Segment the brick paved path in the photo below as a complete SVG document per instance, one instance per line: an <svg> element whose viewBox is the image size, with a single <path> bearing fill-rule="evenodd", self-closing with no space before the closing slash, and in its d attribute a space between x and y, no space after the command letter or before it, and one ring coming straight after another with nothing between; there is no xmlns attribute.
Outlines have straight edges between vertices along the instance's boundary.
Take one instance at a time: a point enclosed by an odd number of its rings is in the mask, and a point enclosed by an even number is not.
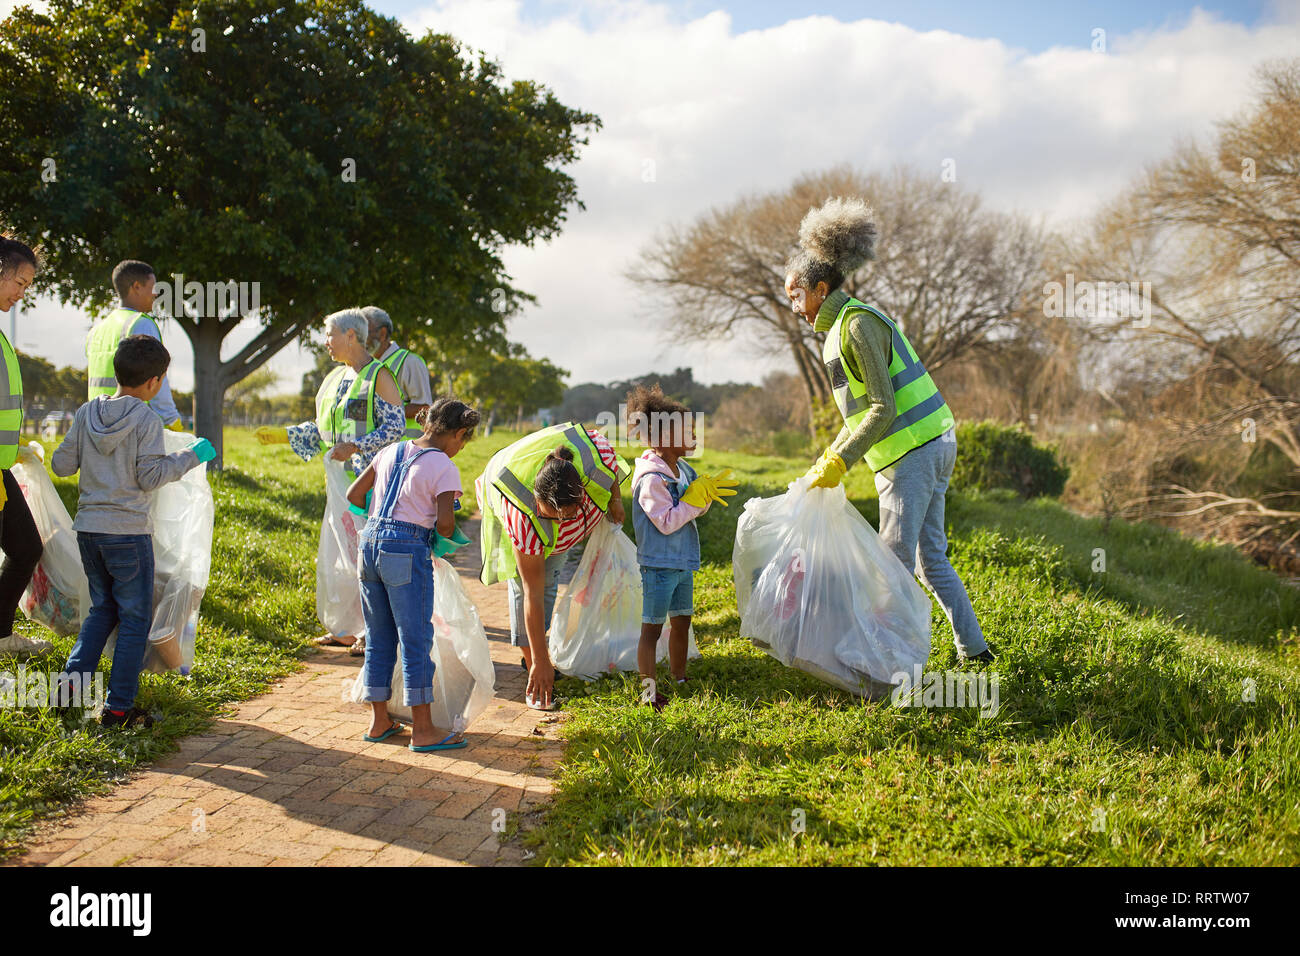
<svg viewBox="0 0 1300 956"><path fill-rule="evenodd" d="M533 811L550 793L550 780L563 749L557 733L558 717L530 710L523 705L524 676L518 651L510 647L504 585L487 590L478 581L477 521L464 523L472 542L453 561L486 627L496 668L496 696L467 732L468 749L419 755L408 751L409 731L383 743L365 743L368 708L341 700L341 687L357 674L361 660L335 648L310 658L303 671L278 682L268 693L239 705L233 716L218 721L210 732L181 740L180 750L106 795L88 800L74 815L43 827L18 865L511 865L526 858L518 840L499 842L507 813Z"/></svg>

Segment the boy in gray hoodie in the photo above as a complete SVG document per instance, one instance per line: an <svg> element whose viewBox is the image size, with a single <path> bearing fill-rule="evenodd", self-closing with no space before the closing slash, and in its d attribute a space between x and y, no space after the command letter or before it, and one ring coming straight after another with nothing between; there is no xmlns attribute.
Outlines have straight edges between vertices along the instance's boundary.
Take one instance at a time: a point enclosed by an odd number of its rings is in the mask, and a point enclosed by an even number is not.
<svg viewBox="0 0 1300 956"><path fill-rule="evenodd" d="M161 342L144 334L122 338L113 360L118 388L113 396L98 396L79 408L68 433L50 461L53 473L65 477L80 471L78 508L74 524L92 603L64 671L68 674L82 674L83 686L95 670L113 627L118 629L106 705L100 722L105 726L152 725L152 717L135 705L139 674L147 648L153 608L154 561L150 510L153 491L215 456L213 446L203 438L187 449L168 455L165 451L161 418L146 404L159 393L171 358Z"/></svg>

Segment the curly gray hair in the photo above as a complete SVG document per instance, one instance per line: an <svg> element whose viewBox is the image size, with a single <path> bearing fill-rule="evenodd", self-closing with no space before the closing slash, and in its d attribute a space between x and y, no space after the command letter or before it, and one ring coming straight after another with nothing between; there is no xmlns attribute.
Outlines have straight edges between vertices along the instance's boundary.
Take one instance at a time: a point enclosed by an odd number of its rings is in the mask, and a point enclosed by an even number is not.
<svg viewBox="0 0 1300 956"><path fill-rule="evenodd" d="M364 346L369 336L369 325L365 316L359 308L347 308L332 313L325 318L324 323L326 329L343 333L349 330L354 332L358 342Z"/></svg>
<svg viewBox="0 0 1300 956"><path fill-rule="evenodd" d="M799 231L799 250L787 263L786 271L804 288L813 289L821 281L827 282L829 292L841 287L845 278L865 262L874 258L877 231L872 210L864 199L857 197L836 197L828 199L822 206L810 209L801 220Z"/></svg>

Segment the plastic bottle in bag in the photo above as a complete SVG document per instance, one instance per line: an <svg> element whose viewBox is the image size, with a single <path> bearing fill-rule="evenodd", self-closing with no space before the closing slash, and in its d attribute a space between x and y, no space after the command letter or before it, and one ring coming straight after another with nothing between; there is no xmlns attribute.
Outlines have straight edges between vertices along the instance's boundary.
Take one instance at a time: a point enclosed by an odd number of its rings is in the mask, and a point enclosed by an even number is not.
<svg viewBox="0 0 1300 956"><path fill-rule="evenodd" d="M142 669L149 672L177 671L186 675L194 664L199 610L209 580L214 521L214 502L206 471L206 464L200 464L176 481L163 485L154 493L151 508L155 568L153 610L148 646ZM185 433L163 431L165 450L169 454L188 448L196 437ZM106 645L105 654L111 655L116 637L115 629Z"/></svg>

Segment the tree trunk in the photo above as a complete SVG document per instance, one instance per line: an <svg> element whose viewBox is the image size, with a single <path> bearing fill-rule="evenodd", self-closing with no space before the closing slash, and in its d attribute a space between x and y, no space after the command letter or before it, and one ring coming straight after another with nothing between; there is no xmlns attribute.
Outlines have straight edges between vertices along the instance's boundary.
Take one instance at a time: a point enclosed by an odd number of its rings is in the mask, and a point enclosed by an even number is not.
<svg viewBox="0 0 1300 956"><path fill-rule="evenodd" d="M199 320L176 319L189 338L194 352L195 385L194 398L195 434L210 441L217 453L210 467L219 470L223 467L222 428L225 392L266 363L286 345L298 338L304 329L319 320L323 313L313 309L306 319L279 321L265 327L231 359L222 363L220 356L222 340L239 324L239 318L222 320L207 317Z"/></svg>
<svg viewBox="0 0 1300 956"><path fill-rule="evenodd" d="M216 451L216 456L209 467L220 471L223 461L222 423L225 390L224 373L220 359L220 352L222 339L221 330L210 323L200 323L199 328L190 336L194 354L195 385L194 394L195 416L195 431L198 436L209 440Z"/></svg>
<svg viewBox="0 0 1300 956"><path fill-rule="evenodd" d="M796 365L803 381L810 411L809 424L809 435L815 437L816 431L815 416L812 412L815 402L823 402L831 398L827 378L820 366L814 364L808 348L800 341L793 341L790 346Z"/></svg>

